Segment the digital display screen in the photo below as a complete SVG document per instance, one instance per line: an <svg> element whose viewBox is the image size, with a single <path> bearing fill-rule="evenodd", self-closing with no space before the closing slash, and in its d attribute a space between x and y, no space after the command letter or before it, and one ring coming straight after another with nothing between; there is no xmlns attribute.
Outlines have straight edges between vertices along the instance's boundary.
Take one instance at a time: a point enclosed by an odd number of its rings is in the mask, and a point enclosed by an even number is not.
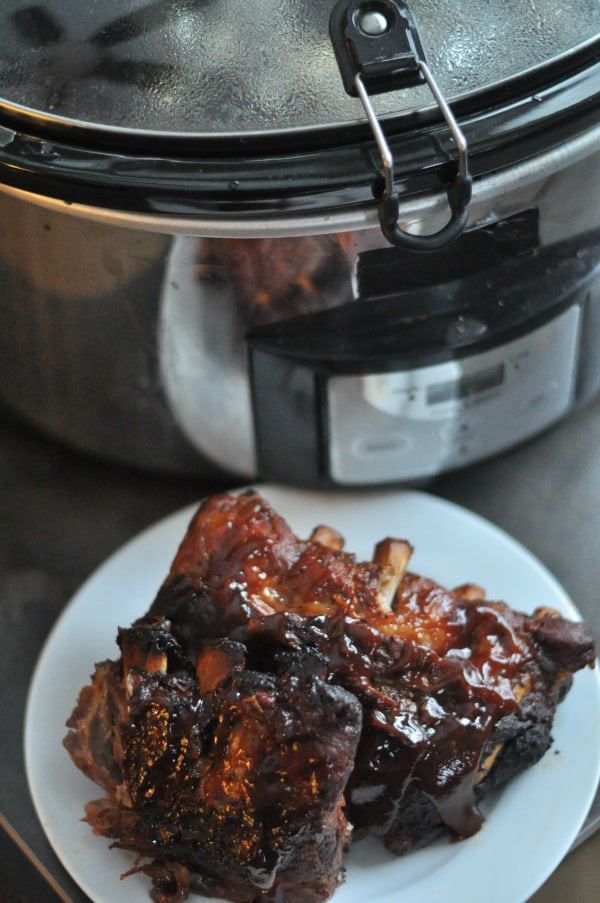
<svg viewBox="0 0 600 903"><path fill-rule="evenodd" d="M427 405L432 405L455 400L462 400L497 387L503 384L505 376L505 365L501 363L494 366L463 377L457 380L447 381L427 386Z"/></svg>

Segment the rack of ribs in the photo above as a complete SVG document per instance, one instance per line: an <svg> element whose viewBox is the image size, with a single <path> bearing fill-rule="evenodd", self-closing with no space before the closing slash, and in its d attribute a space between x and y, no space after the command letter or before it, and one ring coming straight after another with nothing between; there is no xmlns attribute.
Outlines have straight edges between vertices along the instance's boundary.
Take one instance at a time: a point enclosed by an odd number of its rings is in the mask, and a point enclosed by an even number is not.
<svg viewBox="0 0 600 903"><path fill-rule="evenodd" d="M550 746L554 714L578 669L595 664L594 644L589 629L546 608L522 615L503 602L486 600L483 589L471 584L450 590L409 570L412 548L408 540L383 539L368 562L357 561L334 528L319 525L307 540L300 540L260 494L215 495L201 503L147 614L117 634L121 657L100 663L69 719L64 743L76 765L105 790L105 798L88 803L85 816L95 832L138 854L133 869L151 877L153 899L165 903L183 900L191 892L251 903L315 903L329 899L343 878L343 857L351 841L371 832L392 852L402 854L446 831L459 839L474 835L483 823L479 805L484 796L539 760Z"/></svg>

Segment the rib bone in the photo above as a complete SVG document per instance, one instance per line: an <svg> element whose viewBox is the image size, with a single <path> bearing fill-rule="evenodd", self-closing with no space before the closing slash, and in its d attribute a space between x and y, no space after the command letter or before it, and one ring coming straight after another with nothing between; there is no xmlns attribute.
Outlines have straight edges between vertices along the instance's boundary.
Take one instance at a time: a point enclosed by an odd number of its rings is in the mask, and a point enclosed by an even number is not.
<svg viewBox="0 0 600 903"><path fill-rule="evenodd" d="M338 551L342 550L344 543L344 538L334 529L325 525L318 525L311 534L309 540L311 542L317 542L331 550Z"/></svg>
<svg viewBox="0 0 600 903"><path fill-rule="evenodd" d="M377 600L380 608L385 611L391 610L393 601L401 581L407 569L414 548L405 540L387 538L378 543L375 548L373 560L379 567L381 572L378 582Z"/></svg>

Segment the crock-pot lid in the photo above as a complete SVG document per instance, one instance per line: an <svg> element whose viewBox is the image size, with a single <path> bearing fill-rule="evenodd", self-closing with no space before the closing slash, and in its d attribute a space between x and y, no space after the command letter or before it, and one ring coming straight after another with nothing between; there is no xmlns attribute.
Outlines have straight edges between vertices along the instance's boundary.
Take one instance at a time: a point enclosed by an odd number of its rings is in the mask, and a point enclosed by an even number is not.
<svg viewBox="0 0 600 903"><path fill-rule="evenodd" d="M345 94L329 37L328 22L335 0L92 0L44 0L38 3L4 0L0 5L0 110L63 124L86 124L111 131L204 135L257 133L337 126L365 118L359 102ZM600 31L600 3L596 0L461 0L408 0L432 71L448 100L464 97L555 63L598 38ZM385 116L431 105L428 90L420 87L378 97L378 110Z"/></svg>

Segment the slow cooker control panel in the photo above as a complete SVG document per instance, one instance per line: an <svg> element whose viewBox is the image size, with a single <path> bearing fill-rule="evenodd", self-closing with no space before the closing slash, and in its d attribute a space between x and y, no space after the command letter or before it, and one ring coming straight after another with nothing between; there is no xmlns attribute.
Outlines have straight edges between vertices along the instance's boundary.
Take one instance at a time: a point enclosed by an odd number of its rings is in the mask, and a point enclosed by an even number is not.
<svg viewBox="0 0 600 903"><path fill-rule="evenodd" d="M572 404L574 395L580 312L579 306L573 306L543 326L504 345L460 359L408 370L352 376L333 376L328 379L326 397L329 473L335 483L354 485L415 479L465 465L506 448L534 434L562 416Z"/></svg>
<svg viewBox="0 0 600 903"><path fill-rule="evenodd" d="M261 478L312 486L361 486L418 481L509 449L555 422L575 407L593 370L595 323L600 287L600 236L540 248L531 240L525 251L511 237L536 237L535 223L528 217L505 224L491 236L485 231L463 235L461 255L439 252L434 259L428 254L421 272L396 253L373 251L359 258L357 301L258 327L247 336L258 466Z"/></svg>

